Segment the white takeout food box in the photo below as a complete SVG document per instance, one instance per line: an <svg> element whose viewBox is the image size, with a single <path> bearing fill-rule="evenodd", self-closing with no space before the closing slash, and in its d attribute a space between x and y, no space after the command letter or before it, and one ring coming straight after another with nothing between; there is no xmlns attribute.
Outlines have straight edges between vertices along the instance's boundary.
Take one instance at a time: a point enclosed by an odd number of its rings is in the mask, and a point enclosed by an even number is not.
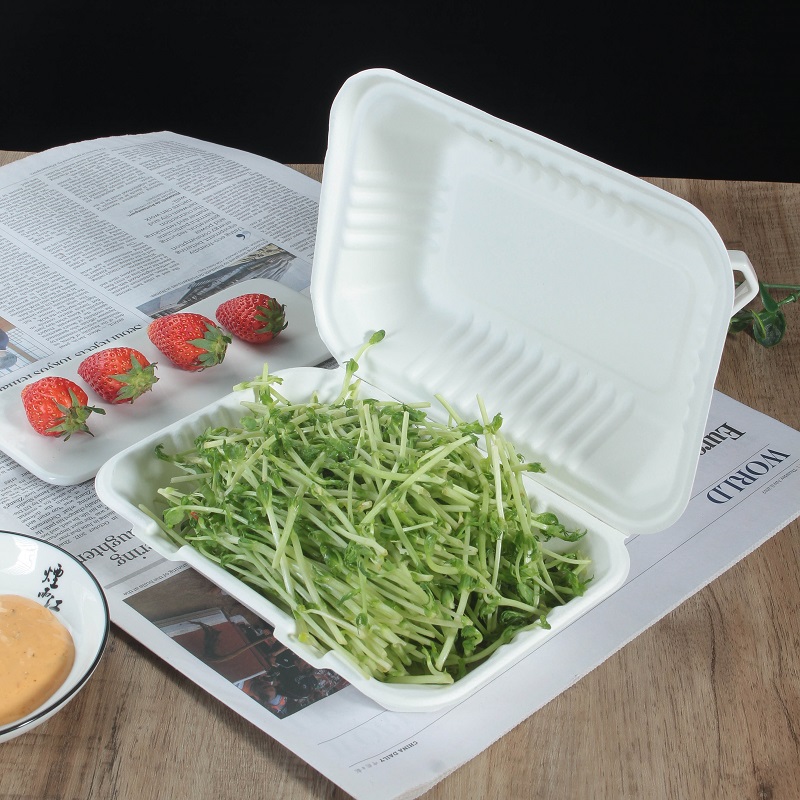
<svg viewBox="0 0 800 800"><path fill-rule="evenodd" d="M397 711L434 711L462 700L618 589L629 571L626 536L658 532L676 521L688 502L729 318L757 293L757 279L746 255L727 251L711 223L692 205L647 183L386 70L368 70L347 80L332 106L311 290L317 328L330 351L343 364L379 328L387 335L359 361L362 394L420 402L441 393L464 418L477 418L476 396L481 395L490 414L503 413L503 432L527 458L541 461L548 471L528 481L538 511L553 511L569 527L589 529L580 547L593 559L593 579L585 595L550 613L551 628L520 634L465 677L445 687L392 684L364 678L332 652L321 658L293 638L294 622L285 613L190 548L175 549L137 505L152 505L158 488L168 484L170 464L154 459L154 445L163 442L169 451L185 449L207 425L238 424L244 392L231 395L116 455L99 470L96 486L102 500L133 523L135 534L169 558L186 561L275 626L276 637L313 665L333 669L382 706ZM306 400L314 389L330 400L342 385L342 370L303 368L283 371L282 393L292 400ZM741 273L742 283L735 289L733 271Z"/></svg>

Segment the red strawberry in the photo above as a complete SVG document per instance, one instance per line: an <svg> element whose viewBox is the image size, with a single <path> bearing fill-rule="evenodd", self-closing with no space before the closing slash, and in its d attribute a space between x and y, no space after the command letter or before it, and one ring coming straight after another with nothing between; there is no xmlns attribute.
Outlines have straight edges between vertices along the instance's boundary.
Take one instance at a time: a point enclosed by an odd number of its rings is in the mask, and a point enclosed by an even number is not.
<svg viewBox="0 0 800 800"><path fill-rule="evenodd" d="M264 343L271 340L287 327L285 315L285 306L266 294L251 293L235 297L224 302L217 308L216 315L218 322L235 336L245 341L255 343Z"/></svg>
<svg viewBox="0 0 800 800"><path fill-rule="evenodd" d="M75 432L91 433L85 422L92 412L106 414L103 409L87 406L88 398L86 392L74 382L63 377L49 376L24 387L21 393L22 402L29 422L38 433L47 436L62 437L66 440Z"/></svg>
<svg viewBox="0 0 800 800"><path fill-rule="evenodd" d="M224 359L227 347L231 340L215 323L201 314L186 312L179 312L155 319L148 327L148 336L153 344L179 368L190 371L198 371L220 364Z"/></svg>
<svg viewBox="0 0 800 800"><path fill-rule="evenodd" d="M78 368L78 373L100 396L104 400L113 404L130 403L153 386L158 379L155 375L156 364L151 364L141 352L126 346L97 351L82 361Z"/></svg>

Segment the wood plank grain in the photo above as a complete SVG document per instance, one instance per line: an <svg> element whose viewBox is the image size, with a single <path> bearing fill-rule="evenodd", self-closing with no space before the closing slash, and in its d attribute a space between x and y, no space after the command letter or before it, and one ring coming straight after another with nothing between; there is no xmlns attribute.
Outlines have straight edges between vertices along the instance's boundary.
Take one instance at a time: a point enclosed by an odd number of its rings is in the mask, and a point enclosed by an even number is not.
<svg viewBox="0 0 800 800"><path fill-rule="evenodd" d="M13 162L34 153L23 151L10 151L0 150L0 167Z"/></svg>

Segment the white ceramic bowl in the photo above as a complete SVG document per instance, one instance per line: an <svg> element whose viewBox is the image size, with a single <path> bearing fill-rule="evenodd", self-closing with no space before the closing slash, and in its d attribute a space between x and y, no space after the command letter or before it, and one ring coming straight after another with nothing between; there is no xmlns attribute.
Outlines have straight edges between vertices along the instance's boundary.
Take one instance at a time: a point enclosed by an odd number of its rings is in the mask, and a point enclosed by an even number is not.
<svg viewBox="0 0 800 800"><path fill-rule="evenodd" d="M35 601L52 609L71 634L75 647L75 662L65 682L44 704L23 718L0 726L0 742L7 741L38 726L62 709L86 683L101 659L107 640L110 626L107 602L100 586L92 574L75 558L59 547L23 534L0 531L0 594L18 595Z"/></svg>

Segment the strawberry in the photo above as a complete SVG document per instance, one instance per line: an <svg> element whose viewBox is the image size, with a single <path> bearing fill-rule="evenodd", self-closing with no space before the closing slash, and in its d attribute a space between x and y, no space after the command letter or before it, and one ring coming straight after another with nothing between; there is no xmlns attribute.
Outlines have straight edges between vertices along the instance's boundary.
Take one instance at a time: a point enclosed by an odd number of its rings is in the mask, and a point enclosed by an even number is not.
<svg viewBox="0 0 800 800"><path fill-rule="evenodd" d="M253 343L264 343L271 340L287 327L285 315L285 306L265 294L251 293L235 297L224 302L217 308L216 317L219 323L233 335L245 341Z"/></svg>
<svg viewBox="0 0 800 800"><path fill-rule="evenodd" d="M155 364L151 364L140 351L125 346L99 350L83 360L78 368L78 375L88 383L103 400L113 404L130 403L145 392L152 389L153 384L159 379L155 376Z"/></svg>
<svg viewBox="0 0 800 800"><path fill-rule="evenodd" d="M220 364L224 359L227 347L231 340L213 321L200 314L188 312L179 312L155 319L148 327L147 333L152 343L178 367L190 371L198 371Z"/></svg>
<svg viewBox="0 0 800 800"><path fill-rule="evenodd" d="M86 392L74 382L63 377L49 376L23 387L21 397L28 420L36 431L44 436L63 437L67 441L73 433L80 432L92 434L85 422L92 412L106 414L103 409L87 406L88 398Z"/></svg>

